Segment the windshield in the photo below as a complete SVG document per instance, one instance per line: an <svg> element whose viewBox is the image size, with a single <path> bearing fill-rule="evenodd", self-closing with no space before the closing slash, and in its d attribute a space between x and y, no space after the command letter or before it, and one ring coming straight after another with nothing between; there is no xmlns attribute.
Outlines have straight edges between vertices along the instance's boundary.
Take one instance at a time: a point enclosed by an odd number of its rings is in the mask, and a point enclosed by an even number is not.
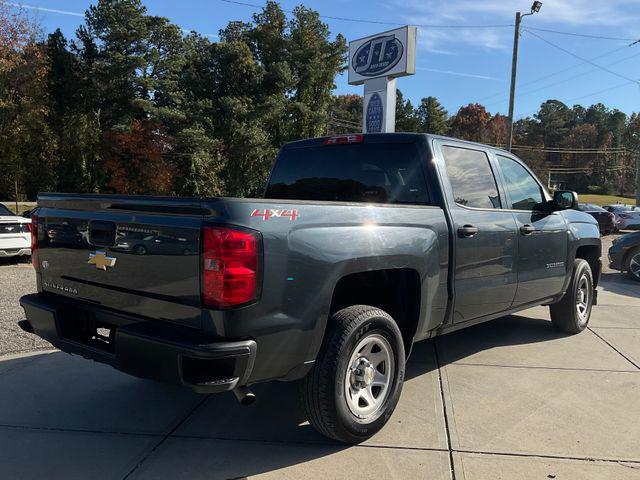
<svg viewBox="0 0 640 480"><path fill-rule="evenodd" d="M415 144L354 144L352 145L325 146L284 150L278 158L274 168L265 194L266 198L356 202L427 204L429 199L421 165L418 149Z"/></svg>
<svg viewBox="0 0 640 480"><path fill-rule="evenodd" d="M0 205L0 215L7 216L17 216L5 206L1 204Z"/></svg>

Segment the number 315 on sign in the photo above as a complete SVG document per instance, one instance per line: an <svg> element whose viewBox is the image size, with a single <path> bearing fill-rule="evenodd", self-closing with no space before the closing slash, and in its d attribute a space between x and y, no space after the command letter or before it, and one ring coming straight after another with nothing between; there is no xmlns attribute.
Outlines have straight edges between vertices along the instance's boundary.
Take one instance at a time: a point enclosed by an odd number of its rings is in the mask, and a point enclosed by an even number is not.
<svg viewBox="0 0 640 480"><path fill-rule="evenodd" d="M252 217L262 217L266 221L272 218L289 218L290 221L296 220L300 216L297 209L292 210L284 209L254 209L251 214Z"/></svg>

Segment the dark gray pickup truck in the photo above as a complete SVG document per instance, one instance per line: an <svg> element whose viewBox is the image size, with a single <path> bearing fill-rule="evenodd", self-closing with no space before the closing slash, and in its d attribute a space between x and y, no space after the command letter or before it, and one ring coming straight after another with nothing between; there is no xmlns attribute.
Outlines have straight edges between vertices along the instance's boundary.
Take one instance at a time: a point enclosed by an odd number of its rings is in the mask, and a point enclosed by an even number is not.
<svg viewBox="0 0 640 480"><path fill-rule="evenodd" d="M242 402L251 402L250 384L271 380L299 380L301 398L311 423L324 435L345 442L361 442L380 430L391 416L400 396L407 359L413 343L537 305L548 304L554 327L575 334L587 327L601 269L599 228L593 217L573 209L577 200L574 192L556 192L552 198L523 162L503 150L448 138L418 134L355 134L289 143L279 152L262 199L194 198L59 194L41 194L33 220L32 259L37 273L38 292L20 299L27 314L21 328L46 339L61 350L100 361L137 376L186 386L202 393L233 391Z"/></svg>

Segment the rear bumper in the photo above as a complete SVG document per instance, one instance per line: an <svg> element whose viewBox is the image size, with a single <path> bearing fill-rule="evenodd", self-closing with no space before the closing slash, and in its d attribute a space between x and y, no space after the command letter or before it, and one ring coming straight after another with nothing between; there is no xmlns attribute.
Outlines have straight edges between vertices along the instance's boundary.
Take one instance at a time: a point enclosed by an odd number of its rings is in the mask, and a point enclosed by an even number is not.
<svg viewBox="0 0 640 480"><path fill-rule="evenodd" d="M32 294L21 297L20 302L26 313L26 320L21 323L21 328L34 333L63 351L108 364L124 372L140 377L188 387L199 393L216 393L230 390L247 382L252 370L258 346L254 340L230 341L218 341L190 328L167 325L150 321L139 321L116 314L69 302L49 295ZM96 333L103 333L96 339Z"/></svg>

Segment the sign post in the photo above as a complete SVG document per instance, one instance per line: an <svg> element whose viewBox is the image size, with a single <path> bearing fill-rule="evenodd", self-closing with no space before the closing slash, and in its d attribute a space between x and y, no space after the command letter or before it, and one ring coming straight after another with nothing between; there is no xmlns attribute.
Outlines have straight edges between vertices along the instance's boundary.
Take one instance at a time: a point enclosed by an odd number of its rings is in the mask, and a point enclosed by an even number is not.
<svg viewBox="0 0 640 480"><path fill-rule="evenodd" d="M415 74L416 40L417 27L406 26L401 28L385 32L350 42L349 47L349 68L348 73L349 83L353 85L364 85L363 120L363 133L382 133L395 131L396 83L396 78Z"/></svg>

